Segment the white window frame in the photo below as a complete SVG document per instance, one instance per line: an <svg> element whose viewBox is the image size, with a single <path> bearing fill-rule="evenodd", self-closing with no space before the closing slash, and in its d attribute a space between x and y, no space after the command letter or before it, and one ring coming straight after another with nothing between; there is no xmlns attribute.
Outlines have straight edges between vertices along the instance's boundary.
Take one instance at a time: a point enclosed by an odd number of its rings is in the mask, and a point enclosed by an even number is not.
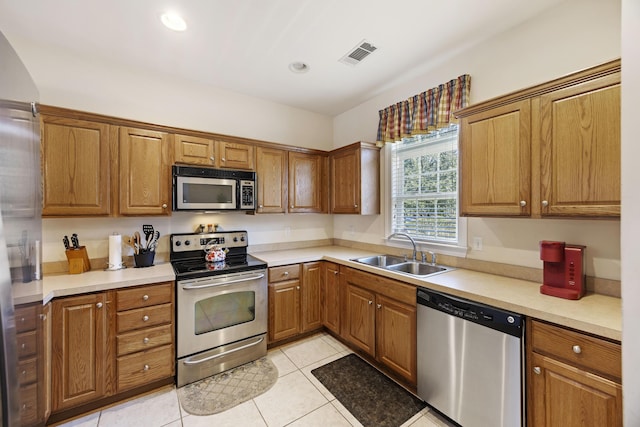
<svg viewBox="0 0 640 427"><path fill-rule="evenodd" d="M383 168L384 183L385 223L385 240L394 246L403 247L411 247L411 243L405 237L401 237L389 239L387 237L393 233L392 225L393 221L392 190L392 175L393 171L392 158L392 143L387 143L383 148L382 152L384 159L382 164ZM467 218L458 216L458 230L457 241L444 243L427 239L417 236L412 236L416 242L418 251L433 251L439 254L443 254L461 257L465 257L468 249L467 242ZM458 160L457 199L457 209L459 213L460 170Z"/></svg>

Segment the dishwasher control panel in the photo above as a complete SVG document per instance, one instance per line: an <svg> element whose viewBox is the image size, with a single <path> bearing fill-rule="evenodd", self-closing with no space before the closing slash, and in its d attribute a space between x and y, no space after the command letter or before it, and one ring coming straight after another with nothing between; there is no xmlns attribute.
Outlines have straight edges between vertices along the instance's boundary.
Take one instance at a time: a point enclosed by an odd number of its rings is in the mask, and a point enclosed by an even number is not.
<svg viewBox="0 0 640 427"><path fill-rule="evenodd" d="M516 336L522 336L522 331L524 320L521 315L483 304L440 293L423 288L418 288L417 293L417 303L448 314L457 317L479 324Z"/></svg>

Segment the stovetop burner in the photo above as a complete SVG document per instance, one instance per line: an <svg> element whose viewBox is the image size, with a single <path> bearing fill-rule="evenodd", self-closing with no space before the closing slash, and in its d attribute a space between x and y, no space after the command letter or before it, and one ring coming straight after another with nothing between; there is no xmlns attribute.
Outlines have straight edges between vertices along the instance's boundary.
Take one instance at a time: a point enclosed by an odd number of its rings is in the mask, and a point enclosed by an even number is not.
<svg viewBox="0 0 640 427"><path fill-rule="evenodd" d="M266 268L267 264L251 255L247 254L248 238L246 231L224 231L226 232L175 234L170 235L170 260L178 280L203 277L220 274L224 274L262 269ZM220 262L206 262L204 248L210 243L229 250L224 261Z"/></svg>

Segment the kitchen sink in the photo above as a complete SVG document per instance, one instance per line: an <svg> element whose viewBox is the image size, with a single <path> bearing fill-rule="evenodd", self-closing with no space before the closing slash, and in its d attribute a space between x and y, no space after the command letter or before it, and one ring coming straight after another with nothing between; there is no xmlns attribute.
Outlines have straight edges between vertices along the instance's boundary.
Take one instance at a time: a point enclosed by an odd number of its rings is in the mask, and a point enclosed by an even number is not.
<svg viewBox="0 0 640 427"><path fill-rule="evenodd" d="M433 265L428 263L415 261L407 261L405 257L389 255L378 255L376 256L372 256L353 259L351 260L354 261L388 270L419 277L424 277L453 270L453 268L440 265Z"/></svg>
<svg viewBox="0 0 640 427"><path fill-rule="evenodd" d="M389 255L378 255L376 256L372 256L355 259L353 260L358 262L373 266L382 267L387 267L391 265L407 262L405 257Z"/></svg>
<svg viewBox="0 0 640 427"><path fill-rule="evenodd" d="M410 261L394 265L390 265L386 268L389 270L407 273L413 275L420 276L424 276L451 270L451 268L446 267L438 265L433 265L421 262Z"/></svg>

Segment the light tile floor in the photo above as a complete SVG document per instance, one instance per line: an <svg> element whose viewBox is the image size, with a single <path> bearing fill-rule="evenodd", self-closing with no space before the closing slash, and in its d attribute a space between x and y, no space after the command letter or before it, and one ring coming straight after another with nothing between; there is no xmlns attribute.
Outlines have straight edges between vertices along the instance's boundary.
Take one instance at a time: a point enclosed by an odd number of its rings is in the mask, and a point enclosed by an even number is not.
<svg viewBox="0 0 640 427"><path fill-rule="evenodd" d="M311 370L337 359L351 352L347 347L326 333L320 333L302 340L269 351L268 356L279 370L279 377L276 383L270 390L255 398L221 413L209 416L200 416L190 415L181 409L175 388L166 387L158 391L62 424L65 427L197 427L205 426L228 427L242 426L271 427L289 426L300 427L348 427L361 425L311 373ZM426 408L405 423L402 427L448 427L449 425L436 414Z"/></svg>

